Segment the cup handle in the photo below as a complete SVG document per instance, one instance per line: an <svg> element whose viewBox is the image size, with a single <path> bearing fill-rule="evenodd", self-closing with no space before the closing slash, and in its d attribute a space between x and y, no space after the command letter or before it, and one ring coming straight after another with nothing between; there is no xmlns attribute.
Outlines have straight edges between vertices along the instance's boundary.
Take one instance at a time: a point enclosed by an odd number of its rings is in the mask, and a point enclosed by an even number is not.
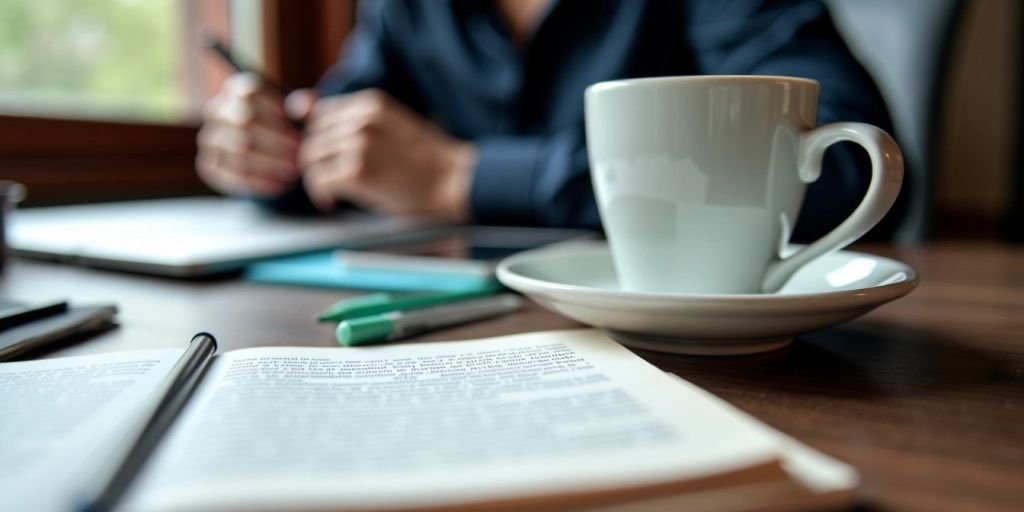
<svg viewBox="0 0 1024 512"><path fill-rule="evenodd" d="M762 293L773 293L779 290L797 270L817 257L846 246L862 236L881 220L897 198L903 179L904 165L901 151L891 136L877 127L861 123L844 122L826 125L807 132L801 135L798 170L800 179L806 183L814 182L820 176L824 152L832 144L843 141L849 141L859 144L869 153L872 167L872 176L867 192L859 205L850 216L828 234L788 257L777 256L769 265L762 284Z"/></svg>

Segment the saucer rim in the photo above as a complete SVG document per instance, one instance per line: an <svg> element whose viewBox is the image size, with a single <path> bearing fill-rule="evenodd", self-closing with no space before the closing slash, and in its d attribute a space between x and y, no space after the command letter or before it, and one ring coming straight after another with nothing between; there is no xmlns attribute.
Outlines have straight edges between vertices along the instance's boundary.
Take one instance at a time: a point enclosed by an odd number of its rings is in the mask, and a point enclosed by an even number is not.
<svg viewBox="0 0 1024 512"><path fill-rule="evenodd" d="M860 305L880 304L908 294L918 286L920 279L918 272L908 264L891 258L845 249L837 252L891 262L902 268L907 276L904 280L876 286L812 293L765 294L715 294L648 292L634 292L555 282L526 276L512 270L513 266L532 261L546 254L559 254L570 250L599 252L609 252L607 242L589 241L530 250L507 257L500 261L496 269L496 275L500 282L513 289L532 294L571 293L580 298L586 297L599 302L610 300L630 300L676 307L682 304L699 306L744 305L767 307L788 307L794 302L815 301L817 309L833 305L838 309L846 309Z"/></svg>

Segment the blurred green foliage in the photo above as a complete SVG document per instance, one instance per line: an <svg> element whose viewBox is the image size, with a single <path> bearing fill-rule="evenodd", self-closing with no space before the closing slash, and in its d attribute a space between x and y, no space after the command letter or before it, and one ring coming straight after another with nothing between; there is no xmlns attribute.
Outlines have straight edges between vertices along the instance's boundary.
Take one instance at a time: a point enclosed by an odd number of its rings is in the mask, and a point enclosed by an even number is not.
<svg viewBox="0 0 1024 512"><path fill-rule="evenodd" d="M48 113L70 112L93 116L138 118L160 120L180 117L185 105L186 91L182 76L182 7L177 0L0 0L0 110L41 111Z"/></svg>

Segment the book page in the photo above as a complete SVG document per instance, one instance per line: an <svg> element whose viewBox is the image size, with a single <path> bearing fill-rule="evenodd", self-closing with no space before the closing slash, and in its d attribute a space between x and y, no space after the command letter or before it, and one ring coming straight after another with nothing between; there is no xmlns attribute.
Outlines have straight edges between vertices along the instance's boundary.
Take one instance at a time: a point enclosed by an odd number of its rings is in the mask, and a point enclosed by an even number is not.
<svg viewBox="0 0 1024 512"><path fill-rule="evenodd" d="M447 506L485 501L575 493L672 482L759 466L775 461L775 448L769 435L734 419L700 395L689 395L667 375L593 329L534 333L474 341L349 348L265 348L236 351L218 357L199 391L130 493L130 509L230 508L253 509L320 507L361 509Z"/></svg>
<svg viewBox="0 0 1024 512"><path fill-rule="evenodd" d="M115 442L126 424L148 399L182 353L182 349L161 349L0 364L0 502L5 510L66 510L72 508L72 502L81 480Z"/></svg>

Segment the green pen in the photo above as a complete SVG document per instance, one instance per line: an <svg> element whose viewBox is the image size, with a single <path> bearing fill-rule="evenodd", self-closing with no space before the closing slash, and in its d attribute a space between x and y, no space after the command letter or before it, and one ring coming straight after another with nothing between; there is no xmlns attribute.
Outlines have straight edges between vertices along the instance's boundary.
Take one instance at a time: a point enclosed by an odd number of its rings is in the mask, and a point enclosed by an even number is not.
<svg viewBox="0 0 1024 512"><path fill-rule="evenodd" d="M331 306L317 316L317 322L339 322L344 320L380 314L393 311L403 311L417 309L493 295L501 289L500 283L491 286L456 292L421 293L397 295L389 293L375 293L341 301Z"/></svg>
<svg viewBox="0 0 1024 512"><path fill-rule="evenodd" d="M446 327L478 320L514 311L522 307L522 299L515 294L502 294L494 296L481 298L409 311L391 311L379 314L349 319L340 322L336 330L336 336L339 343L345 346L359 346L398 339Z"/></svg>

